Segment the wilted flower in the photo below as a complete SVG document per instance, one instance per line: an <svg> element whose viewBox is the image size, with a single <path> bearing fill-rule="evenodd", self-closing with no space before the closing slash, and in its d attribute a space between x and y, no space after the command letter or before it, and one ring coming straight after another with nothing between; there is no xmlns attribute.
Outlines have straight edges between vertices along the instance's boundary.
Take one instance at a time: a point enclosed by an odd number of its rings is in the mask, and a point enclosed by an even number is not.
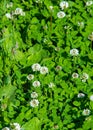
<svg viewBox="0 0 93 130"><path fill-rule="evenodd" d="M36 63L32 65L32 70L35 71L39 71L41 67L40 64Z"/></svg>
<svg viewBox="0 0 93 130"><path fill-rule="evenodd" d="M12 123L11 126L12 130L20 130L21 129L19 124L17 123Z"/></svg>
<svg viewBox="0 0 93 130"><path fill-rule="evenodd" d="M11 2L7 4L6 7L8 8L13 7L13 3Z"/></svg>
<svg viewBox="0 0 93 130"><path fill-rule="evenodd" d="M58 65L59 66L56 66L55 70L58 71L62 70L62 67Z"/></svg>
<svg viewBox="0 0 93 130"><path fill-rule="evenodd" d="M8 13L7 14L6 12L5 16L10 19L14 18L12 16L12 14Z"/></svg>
<svg viewBox="0 0 93 130"><path fill-rule="evenodd" d="M10 128L6 127L1 130L10 130Z"/></svg>
<svg viewBox="0 0 93 130"><path fill-rule="evenodd" d="M84 109L82 113L85 117L86 116L90 115L90 110L88 109Z"/></svg>
<svg viewBox="0 0 93 130"><path fill-rule="evenodd" d="M27 77L28 80L30 80L34 79L34 75L33 74L29 74Z"/></svg>
<svg viewBox="0 0 93 130"><path fill-rule="evenodd" d="M55 51L60 51L60 48L59 47L55 47Z"/></svg>
<svg viewBox="0 0 93 130"><path fill-rule="evenodd" d="M55 129L59 129L59 126L58 125L54 125L53 128L53 129L57 130Z"/></svg>
<svg viewBox="0 0 93 130"><path fill-rule="evenodd" d="M38 81L34 81L33 84L34 87L40 87L40 82Z"/></svg>
<svg viewBox="0 0 93 130"><path fill-rule="evenodd" d="M86 96L84 95L86 94L80 93L76 96L79 98L82 98Z"/></svg>
<svg viewBox="0 0 93 130"><path fill-rule="evenodd" d="M72 76L72 78L78 78L79 77L78 73L73 73Z"/></svg>
<svg viewBox="0 0 93 130"><path fill-rule="evenodd" d="M50 82L49 84L49 88L52 88L56 85L54 83Z"/></svg>
<svg viewBox="0 0 93 130"><path fill-rule="evenodd" d="M90 98L91 101L93 101L93 95L91 95Z"/></svg>
<svg viewBox="0 0 93 130"><path fill-rule="evenodd" d="M93 3L93 1L87 1L86 4L86 6L91 6Z"/></svg>
<svg viewBox="0 0 93 130"><path fill-rule="evenodd" d="M60 3L60 7L63 11L66 7L67 9L69 6L68 2L64 1L63 1L61 2Z"/></svg>
<svg viewBox="0 0 93 130"><path fill-rule="evenodd" d="M40 73L43 74L47 74L48 72L48 68L44 66L40 68Z"/></svg>
<svg viewBox="0 0 93 130"><path fill-rule="evenodd" d="M92 34L91 33L88 37L89 40L93 41L93 31Z"/></svg>
<svg viewBox="0 0 93 130"><path fill-rule="evenodd" d="M70 51L70 55L75 56L79 55L79 53L78 49L71 49Z"/></svg>
<svg viewBox="0 0 93 130"><path fill-rule="evenodd" d="M36 99L34 99L30 101L30 106L35 107L37 107L39 105L39 101Z"/></svg>
<svg viewBox="0 0 93 130"><path fill-rule="evenodd" d="M57 17L59 18L63 18L67 15L62 11L61 11L57 13Z"/></svg>
<svg viewBox="0 0 93 130"><path fill-rule="evenodd" d="M39 95L35 92L32 92L31 94L31 98L37 98L38 96Z"/></svg>
<svg viewBox="0 0 93 130"><path fill-rule="evenodd" d="M86 82L86 81L89 77L90 76L86 73L83 73L81 77L82 82Z"/></svg>

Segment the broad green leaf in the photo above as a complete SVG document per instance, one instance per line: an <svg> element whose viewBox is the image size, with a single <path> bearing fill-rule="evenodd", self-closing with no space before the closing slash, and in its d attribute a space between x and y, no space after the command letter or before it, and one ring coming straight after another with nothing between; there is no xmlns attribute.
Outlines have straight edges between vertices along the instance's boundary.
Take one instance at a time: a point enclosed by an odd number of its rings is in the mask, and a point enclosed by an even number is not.
<svg viewBox="0 0 93 130"><path fill-rule="evenodd" d="M22 126L23 129L26 130L41 130L41 126L40 121L37 117L35 117L33 118Z"/></svg>

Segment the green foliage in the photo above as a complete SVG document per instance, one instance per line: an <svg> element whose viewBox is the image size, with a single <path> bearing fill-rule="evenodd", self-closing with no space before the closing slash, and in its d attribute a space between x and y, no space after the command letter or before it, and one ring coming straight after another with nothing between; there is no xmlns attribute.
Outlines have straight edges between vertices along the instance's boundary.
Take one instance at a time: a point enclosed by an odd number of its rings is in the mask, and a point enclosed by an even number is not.
<svg viewBox="0 0 93 130"><path fill-rule="evenodd" d="M82 1L78 0L76 1L68 0L68 7L64 6L62 11L60 4L63 1L49 0L21 0L23 1L15 0L1 0L0 5L0 130L8 126L11 130L11 124L15 123L19 123L21 130L52 130L56 129L61 130L88 130L93 129L93 88L93 69L92 71L93 63L93 3L87 6L88 2L84 0ZM59 17L57 13L63 11L66 15L62 18ZM76 49L77 53L76 55L71 53L71 49ZM40 68L37 67L38 65L33 68L33 67L37 62L40 66ZM38 83L34 84L34 81L39 81L40 86L38 86ZM37 97L33 97L33 92L36 92Z"/></svg>

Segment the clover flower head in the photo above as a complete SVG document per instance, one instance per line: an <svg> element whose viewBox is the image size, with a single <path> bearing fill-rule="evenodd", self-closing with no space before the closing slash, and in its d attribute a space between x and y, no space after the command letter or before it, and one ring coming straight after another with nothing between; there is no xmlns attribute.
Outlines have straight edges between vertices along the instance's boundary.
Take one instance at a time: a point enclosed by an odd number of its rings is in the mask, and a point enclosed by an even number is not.
<svg viewBox="0 0 93 130"><path fill-rule="evenodd" d="M31 98L37 98L38 96L39 95L35 92L32 92L31 94Z"/></svg>
<svg viewBox="0 0 93 130"><path fill-rule="evenodd" d="M34 79L34 75L33 74L29 74L27 77L28 80L30 80Z"/></svg>
<svg viewBox="0 0 93 130"><path fill-rule="evenodd" d="M50 82L49 84L49 88L52 88L56 85L54 83Z"/></svg>
<svg viewBox="0 0 93 130"><path fill-rule="evenodd" d="M83 93L78 93L77 97L80 98L86 97L85 96L85 94Z"/></svg>
<svg viewBox="0 0 93 130"><path fill-rule="evenodd" d="M14 13L15 15L19 15L24 11L20 8L16 8Z"/></svg>
<svg viewBox="0 0 93 130"><path fill-rule="evenodd" d="M49 6L50 11L53 11L53 6Z"/></svg>
<svg viewBox="0 0 93 130"><path fill-rule="evenodd" d="M56 66L55 70L58 71L62 70L62 67L58 65L59 66Z"/></svg>
<svg viewBox="0 0 93 130"><path fill-rule="evenodd" d="M42 66L40 69L40 73L43 74L47 74L48 72L48 68L46 66Z"/></svg>
<svg viewBox="0 0 93 130"><path fill-rule="evenodd" d="M81 77L82 82L86 82L86 81L89 77L90 76L86 73L83 73Z"/></svg>
<svg viewBox="0 0 93 130"><path fill-rule="evenodd" d="M63 18L67 15L62 11L61 11L57 13L57 17L59 18Z"/></svg>
<svg viewBox="0 0 93 130"><path fill-rule="evenodd" d="M39 65L41 64L36 63L32 65L32 70L35 71L40 71L41 66Z"/></svg>
<svg viewBox="0 0 93 130"><path fill-rule="evenodd" d="M84 109L82 113L85 117L86 116L90 115L90 110L88 109Z"/></svg>
<svg viewBox="0 0 93 130"><path fill-rule="evenodd" d="M21 130L19 123L12 123L11 126L12 130Z"/></svg>
<svg viewBox="0 0 93 130"><path fill-rule="evenodd" d="M34 81L33 84L34 87L40 87L40 82L38 81Z"/></svg>
<svg viewBox="0 0 93 130"><path fill-rule="evenodd" d="M93 1L87 1L86 4L86 6L91 6L93 3Z"/></svg>
<svg viewBox="0 0 93 130"><path fill-rule="evenodd" d="M93 95L91 95L90 98L91 101L93 101Z"/></svg>
<svg viewBox="0 0 93 130"><path fill-rule="evenodd" d="M33 107L37 107L39 105L39 101L36 99L34 99L30 101L30 106Z"/></svg>
<svg viewBox="0 0 93 130"><path fill-rule="evenodd" d="M10 19L14 18L12 16L12 14L8 13L7 14L6 12L5 16Z"/></svg>
<svg viewBox="0 0 93 130"><path fill-rule="evenodd" d="M10 130L10 128L6 127L1 130Z"/></svg>
<svg viewBox="0 0 93 130"><path fill-rule="evenodd" d="M84 22L78 22L78 26L83 27L84 27Z"/></svg>
<svg viewBox="0 0 93 130"><path fill-rule="evenodd" d="M74 49L76 48L70 50L70 55L75 56L79 55L79 53L78 49Z"/></svg>
<svg viewBox="0 0 93 130"><path fill-rule="evenodd" d="M64 9L69 7L69 5L67 1L63 1L61 2L60 3L60 7L63 11Z"/></svg>
<svg viewBox="0 0 93 130"><path fill-rule="evenodd" d="M88 37L89 40L93 41L93 31Z"/></svg>
<svg viewBox="0 0 93 130"><path fill-rule="evenodd" d="M73 73L72 76L72 78L78 78L79 77L78 73Z"/></svg>

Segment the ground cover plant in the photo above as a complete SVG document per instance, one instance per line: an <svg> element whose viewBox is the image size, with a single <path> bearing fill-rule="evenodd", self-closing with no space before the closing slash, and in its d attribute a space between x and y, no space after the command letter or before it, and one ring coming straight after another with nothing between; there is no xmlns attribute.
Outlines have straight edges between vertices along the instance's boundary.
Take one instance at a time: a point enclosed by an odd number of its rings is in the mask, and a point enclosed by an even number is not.
<svg viewBox="0 0 93 130"><path fill-rule="evenodd" d="M66 1L58 0L10 0L1 0L0 5L0 130L66 130L93 130L93 1L85 0L80 1L80 0L73 1L71 0Z"/></svg>

